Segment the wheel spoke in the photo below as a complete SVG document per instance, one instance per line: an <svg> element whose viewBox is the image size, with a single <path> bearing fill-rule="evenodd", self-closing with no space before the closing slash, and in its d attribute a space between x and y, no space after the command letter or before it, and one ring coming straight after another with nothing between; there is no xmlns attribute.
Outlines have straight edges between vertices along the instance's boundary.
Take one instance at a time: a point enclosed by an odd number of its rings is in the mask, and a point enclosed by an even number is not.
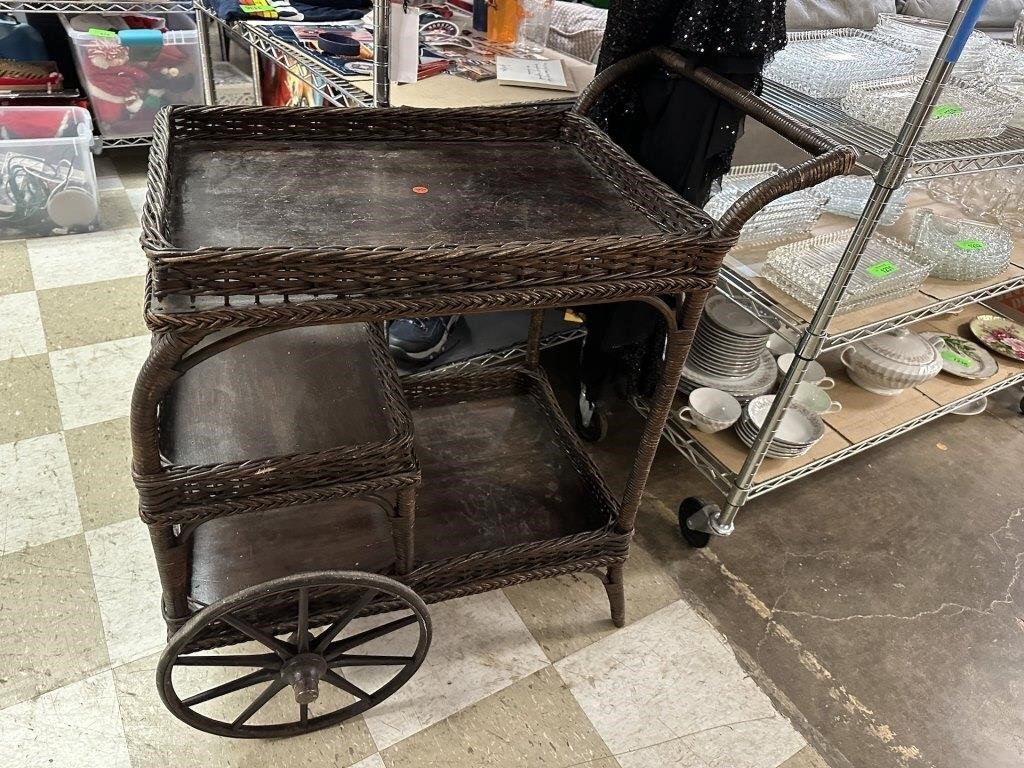
<svg viewBox="0 0 1024 768"><path fill-rule="evenodd" d="M298 652L303 653L308 652L310 643L309 622L309 587L302 587L299 591L299 598L297 628L296 632Z"/></svg>
<svg viewBox="0 0 1024 768"><path fill-rule="evenodd" d="M418 620L416 614L400 618L333 643L323 651L324 658L329 663L340 656L346 651L364 644L370 641L399 630L414 623Z"/></svg>
<svg viewBox="0 0 1024 768"><path fill-rule="evenodd" d="M192 707L265 681L270 680L278 675L275 670L261 669L238 678L182 700L182 704L188 707Z"/></svg>
<svg viewBox="0 0 1024 768"><path fill-rule="evenodd" d="M232 666L261 668L268 669L276 669L280 667L280 660L277 654L266 654L238 655L226 655L179 656L175 661L176 666L221 666L228 667Z"/></svg>
<svg viewBox="0 0 1024 768"><path fill-rule="evenodd" d="M220 620L242 633L272 650L285 660L296 653L294 647L258 629L247 621L228 614L221 616Z"/></svg>
<svg viewBox="0 0 1024 768"><path fill-rule="evenodd" d="M362 700L366 700L370 699L370 695L354 684L343 678L332 670L328 669L322 676L322 680L326 681L338 688L353 696Z"/></svg>
<svg viewBox="0 0 1024 768"><path fill-rule="evenodd" d="M410 656L376 655L366 655L344 654L333 659L329 664L330 668L346 667L369 666L395 666L406 665L414 661L414 657Z"/></svg>
<svg viewBox="0 0 1024 768"><path fill-rule="evenodd" d="M235 719L231 724L231 728L238 728L249 720L279 692L288 684L279 679L274 681L241 713Z"/></svg>
<svg viewBox="0 0 1024 768"><path fill-rule="evenodd" d="M305 727L308 723L308 704L299 704L300 720L300 724Z"/></svg>
<svg viewBox="0 0 1024 768"><path fill-rule="evenodd" d="M377 590L367 589L346 611L316 638L315 653L323 653L338 634L361 612L365 609L377 594Z"/></svg>

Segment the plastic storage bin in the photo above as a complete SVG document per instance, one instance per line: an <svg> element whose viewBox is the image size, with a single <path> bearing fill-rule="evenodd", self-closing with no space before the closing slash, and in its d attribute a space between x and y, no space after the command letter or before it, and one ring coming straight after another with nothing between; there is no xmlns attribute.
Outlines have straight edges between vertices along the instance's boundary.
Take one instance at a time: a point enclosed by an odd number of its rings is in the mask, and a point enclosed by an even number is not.
<svg viewBox="0 0 1024 768"><path fill-rule="evenodd" d="M117 35L104 34L103 17L91 13L75 24L75 16L62 15L61 20L70 39L79 75L88 96L101 134L109 139L151 135L154 116L166 104L203 104L197 28L187 14L169 14L164 17L168 31L163 33L159 45L124 45ZM94 31L77 31L82 25Z"/></svg>
<svg viewBox="0 0 1024 768"><path fill-rule="evenodd" d="M14 237L31 237L92 231L99 228L99 198L92 152L93 134L92 121L87 110L76 107L17 107L0 107L0 239Z"/></svg>

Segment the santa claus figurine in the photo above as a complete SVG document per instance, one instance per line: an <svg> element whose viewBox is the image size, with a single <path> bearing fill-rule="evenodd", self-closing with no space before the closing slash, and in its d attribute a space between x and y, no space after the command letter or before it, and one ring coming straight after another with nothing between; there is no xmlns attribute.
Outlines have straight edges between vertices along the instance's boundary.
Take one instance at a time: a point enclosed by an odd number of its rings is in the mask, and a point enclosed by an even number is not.
<svg viewBox="0 0 1024 768"><path fill-rule="evenodd" d="M88 85L90 100L102 133L129 135L144 135L151 131L153 117L162 106L191 100L189 92L194 88L195 76L193 57L176 45L124 45L117 37L97 36L88 41L81 57L82 73ZM153 17L121 17L118 27L145 28Z"/></svg>

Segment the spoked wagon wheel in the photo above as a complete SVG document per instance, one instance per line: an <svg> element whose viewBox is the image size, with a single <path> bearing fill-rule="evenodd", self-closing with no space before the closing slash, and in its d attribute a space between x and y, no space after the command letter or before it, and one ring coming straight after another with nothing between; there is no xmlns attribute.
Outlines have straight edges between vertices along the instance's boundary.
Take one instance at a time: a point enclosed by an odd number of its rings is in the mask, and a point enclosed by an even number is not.
<svg viewBox="0 0 1024 768"><path fill-rule="evenodd" d="M223 736L246 738L278 738L306 733L340 723L379 704L401 688L417 670L425 657L431 638L431 624L425 603L410 588L392 579L364 572L324 571L280 578L239 591L206 607L190 618L174 635L161 656L157 671L157 684L163 702L174 715L195 728ZM287 604L294 606L294 619L277 633L286 639L254 626L251 616L270 605L277 616ZM203 686L196 692L181 697L174 678L186 668L205 674L230 675L226 682ZM353 620L375 599L398 607L396 613L383 616L380 624L356 631L345 632ZM415 649L397 656L360 652L360 647L378 639L411 645L408 634L394 635L415 624ZM229 654L225 650L197 651L191 649L218 646L217 638L232 630L261 646L256 653ZM317 622L315 616L326 589L346 594L345 610L331 621ZM275 723L253 723L271 713L265 707L274 699ZM209 701L220 705L212 714L196 711ZM361 685L349 679L352 669L357 671ZM326 625L318 632L313 631L316 623ZM366 686L364 678L380 683ZM247 668L254 670L239 676Z"/></svg>

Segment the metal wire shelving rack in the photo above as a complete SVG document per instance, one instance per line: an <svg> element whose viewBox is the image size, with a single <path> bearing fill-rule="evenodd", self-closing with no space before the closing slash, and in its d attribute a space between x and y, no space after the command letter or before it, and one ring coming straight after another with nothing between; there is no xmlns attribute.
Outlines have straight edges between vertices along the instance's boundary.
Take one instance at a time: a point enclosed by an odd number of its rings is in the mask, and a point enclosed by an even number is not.
<svg viewBox="0 0 1024 768"><path fill-rule="evenodd" d="M257 104L261 103L260 90L260 67L258 57L263 56L319 93L327 105L339 107L371 107L375 101L373 95L361 89L344 76L319 62L300 45L294 45L268 32L261 23L244 21L228 24L218 18L212 10L200 0L194 4L201 31L206 31L213 25L232 38L247 46L250 52L250 61ZM213 103L215 99L212 69L212 58L208 51L201 51L203 63L207 103Z"/></svg>
<svg viewBox="0 0 1024 768"><path fill-rule="evenodd" d="M139 13L190 13L192 9L192 0L158 0L142 2L134 2L122 0L0 0L0 13L46 14L67 13L100 13L116 14ZM151 136L122 137L104 137L98 134L96 152L108 148L142 147L149 146L151 142Z"/></svg>
<svg viewBox="0 0 1024 768"><path fill-rule="evenodd" d="M911 431L981 398L1024 383L1024 364L1001 358L998 377L986 381L953 383L938 379L918 386L891 402L882 402L848 382L839 381L831 394L846 405L841 413L825 416L826 437L804 456L788 460L766 459L767 448L810 362L852 342L902 327L956 332L963 320L982 312L995 312L982 303L1024 287L1024 258L1016 257L1008 270L992 280L952 288L947 281L927 281L915 296L843 315L835 314L849 273L855 267L894 189L907 182L1024 166L1024 131L1013 127L994 139L917 144L917 139L931 108L959 55L957 48L971 31L985 0L961 0L903 131L898 138L846 116L834 99L813 98L776 83L766 81L763 98L835 139L859 149L861 167L875 174L876 185L829 288L816 312L803 307L776 290L735 257L727 258L717 290L797 342L795 362L781 384L774 408L749 451L731 432L704 435L671 417L663 435L726 499L722 506L692 496L680 503L679 522L683 535L692 546L706 546L712 537L731 534L738 511L749 501ZM631 401L634 408L644 414L648 408L641 399ZM860 400L860 414L844 399Z"/></svg>

